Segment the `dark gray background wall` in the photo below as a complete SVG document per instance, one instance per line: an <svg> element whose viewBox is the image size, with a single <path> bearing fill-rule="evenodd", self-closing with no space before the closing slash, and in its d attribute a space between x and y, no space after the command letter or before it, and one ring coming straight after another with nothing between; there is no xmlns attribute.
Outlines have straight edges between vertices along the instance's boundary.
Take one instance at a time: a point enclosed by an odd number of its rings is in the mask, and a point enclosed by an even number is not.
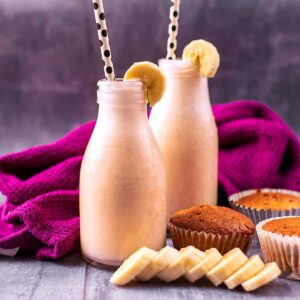
<svg viewBox="0 0 300 300"><path fill-rule="evenodd" d="M68 131L76 125L96 117L97 111L95 100L96 82L103 74L91 0L52 1L30 0L0 0L0 153L19 150L25 147L47 142L57 138ZM258 99L268 104L281 115L296 132L300 134L300 41L300 0L182 0L178 44L178 56L187 43L193 39L203 38L212 41L221 52L221 66L216 78L210 81L211 95L213 103L224 102L239 98ZM135 61L148 60L155 62L166 54L167 28L170 2L166 0L104 0L113 58L118 76L122 76L127 68Z"/></svg>

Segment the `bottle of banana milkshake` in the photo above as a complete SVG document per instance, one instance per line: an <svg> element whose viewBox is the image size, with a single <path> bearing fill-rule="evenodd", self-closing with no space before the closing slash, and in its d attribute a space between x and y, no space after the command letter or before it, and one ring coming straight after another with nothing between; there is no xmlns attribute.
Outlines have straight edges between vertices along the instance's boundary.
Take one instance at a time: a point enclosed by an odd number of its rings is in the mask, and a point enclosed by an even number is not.
<svg viewBox="0 0 300 300"><path fill-rule="evenodd" d="M165 245L166 237L166 176L162 155L149 125L146 110L146 97L153 103L157 102L162 96L165 86L165 77L156 65L144 62L133 65L124 76L126 80L106 81L98 81L98 93L99 113L95 128L90 140L83 159L80 177L80 230L81 248L83 257L91 263L118 266L129 256L138 249L144 246L157 250Z"/></svg>
<svg viewBox="0 0 300 300"><path fill-rule="evenodd" d="M159 65L167 79L167 89L162 99L152 110L150 117L150 125L163 154L167 176L167 222L171 215L175 211L203 203L215 205L217 201L217 179L218 157L218 139L217 130L210 102L207 77L214 77L219 65L219 54L213 45L203 40L198 40L190 43L184 50L182 59L173 60L161 59Z"/></svg>

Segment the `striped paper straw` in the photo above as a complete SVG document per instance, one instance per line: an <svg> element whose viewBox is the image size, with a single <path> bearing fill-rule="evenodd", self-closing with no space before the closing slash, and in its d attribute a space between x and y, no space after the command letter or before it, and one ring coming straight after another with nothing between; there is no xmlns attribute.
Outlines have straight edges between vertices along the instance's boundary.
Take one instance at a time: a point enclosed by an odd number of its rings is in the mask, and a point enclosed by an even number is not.
<svg viewBox="0 0 300 300"><path fill-rule="evenodd" d="M99 40L100 40L101 52L102 58L104 62L104 71L106 79L111 81L115 80L115 76L113 64L111 58L111 52L109 42L105 17L103 5L103 1L101 0L93 0L93 4L98 34Z"/></svg>
<svg viewBox="0 0 300 300"><path fill-rule="evenodd" d="M170 9L170 21L168 32L169 33L167 49L167 58L172 60L176 59L176 55L175 53L177 46L177 39L176 39L178 31L179 7L180 9L180 0L171 0L172 4L171 8Z"/></svg>

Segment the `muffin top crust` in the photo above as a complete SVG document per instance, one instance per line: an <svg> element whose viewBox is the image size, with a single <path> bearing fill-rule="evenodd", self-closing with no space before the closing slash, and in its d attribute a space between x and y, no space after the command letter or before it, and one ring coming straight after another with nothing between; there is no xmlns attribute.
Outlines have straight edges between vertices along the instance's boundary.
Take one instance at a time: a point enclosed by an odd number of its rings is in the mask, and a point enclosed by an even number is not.
<svg viewBox="0 0 300 300"><path fill-rule="evenodd" d="M188 209L178 211L173 214L169 222L174 225L182 228L200 232L203 231L207 233L218 234L235 234L239 233L248 234L253 234L255 231L255 227L252 221L244 215L229 208L220 206L201 205L195 206Z"/></svg>
<svg viewBox="0 0 300 300"><path fill-rule="evenodd" d="M300 217L285 217L277 219L271 220L265 223L262 227L263 230L271 232L289 236L299 236L300 238Z"/></svg>
<svg viewBox="0 0 300 300"><path fill-rule="evenodd" d="M240 199L235 203L246 207L253 208L260 210L262 209L271 210L286 210L300 208L300 197L295 195L287 194L276 192L263 192L257 191L259 192L244 197Z"/></svg>

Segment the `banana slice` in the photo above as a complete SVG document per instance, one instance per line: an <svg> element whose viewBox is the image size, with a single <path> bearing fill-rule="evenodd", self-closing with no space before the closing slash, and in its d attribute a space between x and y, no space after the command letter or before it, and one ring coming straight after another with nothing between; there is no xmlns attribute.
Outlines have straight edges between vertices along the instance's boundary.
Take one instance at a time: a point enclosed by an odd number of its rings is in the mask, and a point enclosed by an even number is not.
<svg viewBox="0 0 300 300"><path fill-rule="evenodd" d="M246 255L238 248L234 248L223 256L222 260L211 270L206 274L206 277L216 286L220 285L221 283L235 272L246 263L248 259Z"/></svg>
<svg viewBox="0 0 300 300"><path fill-rule="evenodd" d="M164 93L166 88L166 79L164 74L156 64L149 62L146 61L142 62L134 63L127 71L124 76L124 80L139 79L143 82L147 92L147 98L152 108L159 100L160 100Z"/></svg>
<svg viewBox="0 0 300 300"><path fill-rule="evenodd" d="M184 274L191 268L200 262L204 257L205 256L203 252L199 250L192 246L187 247L180 250L178 258L176 259L163 270L159 273L158 272L157 277L165 282L170 282L175 280L182 276Z"/></svg>
<svg viewBox="0 0 300 300"><path fill-rule="evenodd" d="M213 267L219 263L222 258L222 256L219 251L215 248L211 248L213 249L206 250L204 254L205 254L204 258L196 265L186 272L184 276L189 282L193 283L198 280L200 279L210 271Z"/></svg>
<svg viewBox="0 0 300 300"><path fill-rule="evenodd" d="M148 281L165 268L176 259L179 255L179 251L174 248L167 246L166 246L158 252L158 253L150 263L144 269L137 277L138 280L143 281Z"/></svg>
<svg viewBox="0 0 300 300"><path fill-rule="evenodd" d="M220 56L215 46L212 44L202 39L198 40L195 40L190 43L184 48L182 56L184 60L191 60L194 64L199 65L200 69L200 75L203 77L214 77L218 69L220 62Z"/></svg>
<svg viewBox="0 0 300 300"><path fill-rule="evenodd" d="M110 280L111 283L115 285L125 285L136 277L151 261L157 255L157 251L155 251L146 247L142 247L134 253L127 259L126 259L116 272L113 275Z"/></svg>
<svg viewBox="0 0 300 300"><path fill-rule="evenodd" d="M224 282L229 289L233 289L242 283L246 281L255 275L263 269L265 265L261 259L258 255L256 255L249 258L249 260L244 265L228 278L227 278Z"/></svg>
<svg viewBox="0 0 300 300"><path fill-rule="evenodd" d="M281 271L278 266L275 262L271 262L271 263L266 264L264 268L257 274L253 277L243 283L242 284L242 288L243 287L245 291L249 292L269 283L278 277L281 273Z"/></svg>

